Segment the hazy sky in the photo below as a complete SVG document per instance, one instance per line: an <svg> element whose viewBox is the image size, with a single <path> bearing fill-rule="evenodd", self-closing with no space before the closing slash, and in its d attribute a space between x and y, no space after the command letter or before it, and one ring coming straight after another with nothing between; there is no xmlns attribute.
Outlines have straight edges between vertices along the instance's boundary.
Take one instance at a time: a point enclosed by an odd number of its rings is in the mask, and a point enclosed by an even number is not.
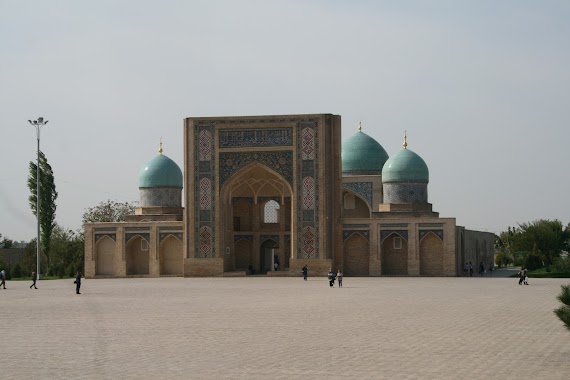
<svg viewBox="0 0 570 380"><path fill-rule="evenodd" d="M58 193L56 222L68 228L79 229L84 210L105 200L138 201L138 171L157 153L159 138L163 137L165 154L183 167L183 118L191 116L234 116L280 114L331 113L342 115L343 141L357 131L358 120L362 120L363 131L377 140L391 156L401 149L403 132L407 129L409 148L425 159L430 171L429 200L442 217L457 217L457 224L496 233L510 226L544 217L569 223L570 101L570 1L390 1L44 1L0 0L0 233L15 240L28 240L36 236L36 222L28 204L28 163L36 157L36 134L27 121L42 116L50 122L42 131L41 146L54 170Z"/></svg>

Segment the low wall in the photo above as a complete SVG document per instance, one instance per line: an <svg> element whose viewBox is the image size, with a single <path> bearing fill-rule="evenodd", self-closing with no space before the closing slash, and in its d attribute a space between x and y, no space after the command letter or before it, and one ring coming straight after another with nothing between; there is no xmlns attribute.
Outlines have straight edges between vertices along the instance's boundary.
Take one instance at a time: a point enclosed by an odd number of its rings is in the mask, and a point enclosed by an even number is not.
<svg viewBox="0 0 570 380"><path fill-rule="evenodd" d="M223 258L184 258L184 277L194 277L217 276L223 276Z"/></svg>

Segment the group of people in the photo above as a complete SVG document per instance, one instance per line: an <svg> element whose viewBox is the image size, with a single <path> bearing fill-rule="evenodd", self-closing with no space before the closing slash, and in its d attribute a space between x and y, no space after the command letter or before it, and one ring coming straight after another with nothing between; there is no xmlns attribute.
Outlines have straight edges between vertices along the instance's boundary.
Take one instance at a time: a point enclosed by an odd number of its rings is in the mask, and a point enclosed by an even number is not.
<svg viewBox="0 0 570 380"><path fill-rule="evenodd" d="M469 276L473 277L474 267L472 263L473 262L466 262L464 266L464 272L465 276L469 275ZM478 272L482 277L487 271L483 262L482 260L479 265ZM493 263L489 263L489 272L491 275L494 269Z"/></svg>
<svg viewBox="0 0 570 380"><path fill-rule="evenodd" d="M77 271L75 279L74 284L76 284L76 294L80 294L81 280L82 274L81 276L81 271ZM0 288L6 289L6 285L5 283L6 279L6 275L4 270L0 270ZM33 270L31 275L32 279L32 283L29 288L33 289L31 288L38 289L36 285L37 279L37 273Z"/></svg>
<svg viewBox="0 0 570 380"><path fill-rule="evenodd" d="M338 272L335 274L331 267L331 269L328 274L329 286L332 287L334 286L335 278L338 282L338 286L339 288L342 287L343 274L339 268Z"/></svg>
<svg viewBox="0 0 570 380"><path fill-rule="evenodd" d="M528 285L528 270L523 266L518 273L519 277L519 281L518 284L521 285Z"/></svg>

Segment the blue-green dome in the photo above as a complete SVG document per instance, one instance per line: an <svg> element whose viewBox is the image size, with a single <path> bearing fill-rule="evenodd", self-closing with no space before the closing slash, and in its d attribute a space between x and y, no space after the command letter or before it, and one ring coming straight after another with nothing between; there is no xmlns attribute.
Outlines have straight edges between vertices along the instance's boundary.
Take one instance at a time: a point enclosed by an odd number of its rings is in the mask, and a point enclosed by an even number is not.
<svg viewBox="0 0 570 380"><path fill-rule="evenodd" d="M387 160L382 170L382 183L395 182L402 182L425 183L429 183L429 170L424 160L419 155L408 149L402 149L401 151Z"/></svg>
<svg viewBox="0 0 570 380"><path fill-rule="evenodd" d="M349 174L380 174L385 163L389 157L385 150L376 140L359 130L357 133L352 136L342 144L342 172Z"/></svg>
<svg viewBox="0 0 570 380"><path fill-rule="evenodd" d="M159 154L149 161L139 172L139 188L158 187L174 187L183 188L183 178L182 171L176 163L165 155Z"/></svg>

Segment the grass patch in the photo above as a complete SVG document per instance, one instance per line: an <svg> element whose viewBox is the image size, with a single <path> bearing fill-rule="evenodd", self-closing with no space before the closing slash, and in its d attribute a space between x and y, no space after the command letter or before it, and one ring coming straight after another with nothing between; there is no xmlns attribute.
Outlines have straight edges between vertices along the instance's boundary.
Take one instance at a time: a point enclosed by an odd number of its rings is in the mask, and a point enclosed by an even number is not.
<svg viewBox="0 0 570 380"><path fill-rule="evenodd" d="M529 278L570 278L570 273L564 272L552 272L552 267L548 273L547 268L541 268L534 271L529 271L527 274ZM513 274L513 275L509 277L513 277L517 278L520 276L517 274Z"/></svg>

